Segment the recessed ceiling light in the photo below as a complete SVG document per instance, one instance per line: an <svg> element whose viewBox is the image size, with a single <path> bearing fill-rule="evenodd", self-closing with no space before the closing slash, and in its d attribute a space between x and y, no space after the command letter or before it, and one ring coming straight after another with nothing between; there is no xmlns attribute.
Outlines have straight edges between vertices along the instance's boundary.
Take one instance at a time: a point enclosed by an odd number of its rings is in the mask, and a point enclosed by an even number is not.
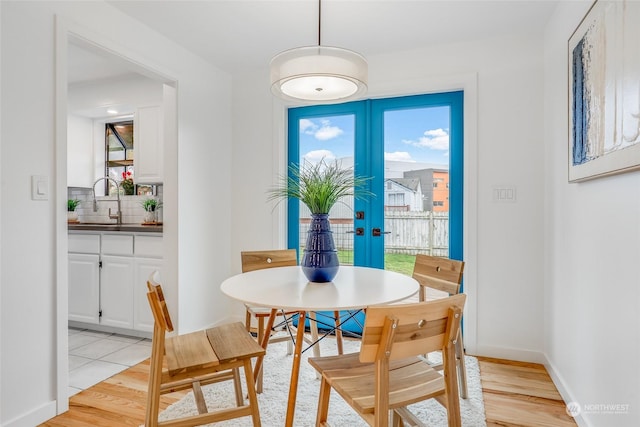
<svg viewBox="0 0 640 427"><path fill-rule="evenodd" d="M108 109L107 112L109 114L118 114L118 111L113 109Z"/></svg>

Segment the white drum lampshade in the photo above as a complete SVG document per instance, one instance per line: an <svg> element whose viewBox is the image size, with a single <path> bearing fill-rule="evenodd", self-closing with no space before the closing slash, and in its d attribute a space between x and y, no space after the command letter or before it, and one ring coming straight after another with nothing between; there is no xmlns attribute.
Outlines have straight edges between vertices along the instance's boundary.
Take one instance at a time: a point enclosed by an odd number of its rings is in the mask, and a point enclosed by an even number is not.
<svg viewBox="0 0 640 427"><path fill-rule="evenodd" d="M326 103L344 100L363 94L367 90L368 67L366 59L358 53L342 48L323 46L319 45L295 48L285 51L275 56L271 62L271 90L275 95L287 100L320 103Z"/></svg>

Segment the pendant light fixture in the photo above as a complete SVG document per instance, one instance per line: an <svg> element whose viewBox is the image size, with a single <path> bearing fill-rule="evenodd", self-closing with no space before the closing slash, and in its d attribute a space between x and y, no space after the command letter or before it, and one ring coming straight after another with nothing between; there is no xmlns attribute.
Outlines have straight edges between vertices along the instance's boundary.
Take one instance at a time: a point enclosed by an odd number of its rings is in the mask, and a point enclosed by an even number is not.
<svg viewBox="0 0 640 427"><path fill-rule="evenodd" d="M366 59L361 55L350 50L336 47L322 46L321 41L321 0L318 1L318 45L295 48L280 53L271 59L271 89L274 95L290 101L305 101L315 103L327 103L346 100L362 94L367 90L368 65Z"/></svg>

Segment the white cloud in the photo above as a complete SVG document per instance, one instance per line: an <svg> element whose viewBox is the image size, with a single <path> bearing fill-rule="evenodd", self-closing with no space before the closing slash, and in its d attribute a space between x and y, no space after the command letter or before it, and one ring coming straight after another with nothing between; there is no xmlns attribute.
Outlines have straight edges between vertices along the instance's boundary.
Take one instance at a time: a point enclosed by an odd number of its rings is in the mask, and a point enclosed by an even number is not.
<svg viewBox="0 0 640 427"><path fill-rule="evenodd" d="M384 156L385 161L397 161L414 162L414 161L411 157L410 153L406 152L394 152L392 153L386 152L385 151Z"/></svg>
<svg viewBox="0 0 640 427"><path fill-rule="evenodd" d="M418 147L422 147L431 149L436 150L449 150L449 132L440 128L438 129L428 130L424 132L423 136L418 139L417 141L413 140L403 140L404 143L412 145Z"/></svg>
<svg viewBox="0 0 640 427"><path fill-rule="evenodd" d="M340 128L336 126L331 126L329 120L323 120L320 128L315 131L315 137L319 140L324 141L335 138L345 132Z"/></svg>
<svg viewBox="0 0 640 427"><path fill-rule="evenodd" d="M329 140L335 138L344 133L344 132L341 128L336 126L331 126L330 120L321 120L320 126L311 120L307 119L301 119L299 122L300 132L307 135L311 135L318 140L323 141Z"/></svg>
<svg viewBox="0 0 640 427"><path fill-rule="evenodd" d="M313 134L316 129L319 127L310 120L306 119L302 119L299 121L300 131L301 132L307 134Z"/></svg>
<svg viewBox="0 0 640 427"><path fill-rule="evenodd" d="M326 161L332 161L336 159L336 155L329 150L314 150L316 151L311 151L307 153L303 156L304 160L314 164L319 162L323 159Z"/></svg>

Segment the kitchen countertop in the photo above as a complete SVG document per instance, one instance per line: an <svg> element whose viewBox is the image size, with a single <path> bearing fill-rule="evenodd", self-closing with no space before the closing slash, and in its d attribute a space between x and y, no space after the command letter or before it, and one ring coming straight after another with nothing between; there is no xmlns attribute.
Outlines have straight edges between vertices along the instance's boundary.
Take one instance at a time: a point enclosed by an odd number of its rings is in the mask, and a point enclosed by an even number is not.
<svg viewBox="0 0 640 427"><path fill-rule="evenodd" d="M118 225L115 223L68 223L68 231L109 231L132 232L141 232L162 233L163 229L163 225L143 225L138 223L132 224L124 224Z"/></svg>

